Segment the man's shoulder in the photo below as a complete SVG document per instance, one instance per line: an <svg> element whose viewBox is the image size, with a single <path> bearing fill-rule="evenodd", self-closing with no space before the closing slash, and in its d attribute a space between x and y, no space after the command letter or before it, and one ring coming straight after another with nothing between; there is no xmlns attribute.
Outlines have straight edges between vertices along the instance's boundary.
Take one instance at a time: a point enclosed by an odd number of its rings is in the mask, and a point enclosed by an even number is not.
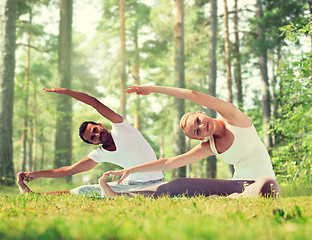
<svg viewBox="0 0 312 240"><path fill-rule="evenodd" d="M103 152L103 148L104 147L100 146L99 147L91 151L88 155L88 157L94 155L101 154L99 153Z"/></svg>
<svg viewBox="0 0 312 240"><path fill-rule="evenodd" d="M124 121L120 123L111 123L112 125L112 129L126 128L129 129L134 130L138 132L139 132L134 126L129 123L124 119Z"/></svg>

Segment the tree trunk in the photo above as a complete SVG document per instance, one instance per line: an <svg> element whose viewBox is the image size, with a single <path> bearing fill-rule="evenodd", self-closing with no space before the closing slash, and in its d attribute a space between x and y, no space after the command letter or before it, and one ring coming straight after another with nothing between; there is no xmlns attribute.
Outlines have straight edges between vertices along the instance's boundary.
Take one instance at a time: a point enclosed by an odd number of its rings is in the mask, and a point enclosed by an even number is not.
<svg viewBox="0 0 312 240"><path fill-rule="evenodd" d="M24 106L22 132L22 137L21 135L22 140L21 157L22 166L21 167L22 171L26 171L27 155L27 149L28 149L27 145L29 141L28 138L28 134L29 126L28 128L29 114L29 90L30 82L29 84L30 67L31 41L32 35L29 31L27 38L26 60L25 70L24 87ZM33 23L32 22L32 14L31 9L28 14L29 14L29 24Z"/></svg>
<svg viewBox="0 0 312 240"><path fill-rule="evenodd" d="M231 62L231 52L229 36L228 17L228 13L227 0L224 0L224 15L225 35L225 46L226 64L227 84L227 88L228 92L227 101L231 103L233 102L232 85L232 81ZM230 170L233 176L234 173L234 169L233 165L229 165Z"/></svg>
<svg viewBox="0 0 312 240"><path fill-rule="evenodd" d="M271 92L272 105L271 103L271 107L272 119L273 125L279 116L278 115L278 110L279 106L278 106L277 87L277 74L279 67L280 61L279 56L280 58L280 45L278 45L277 48L277 52L276 57L277 55L277 59L276 63L274 59L274 55L273 53L272 72ZM277 134L275 130L272 135L272 146L275 147L279 142ZM273 129L275 129L274 126Z"/></svg>
<svg viewBox="0 0 312 240"><path fill-rule="evenodd" d="M34 86L34 92L33 96L34 100L33 115L33 170L36 171L37 171L37 84L35 81Z"/></svg>
<svg viewBox="0 0 312 240"><path fill-rule="evenodd" d="M29 127L28 131L29 135L27 147L28 149L28 155L27 159L28 167L28 171L32 171L33 169L32 170L33 164L33 126L32 128L33 124L33 117L30 117L29 120Z"/></svg>
<svg viewBox="0 0 312 240"><path fill-rule="evenodd" d="M1 134L0 143L0 183L8 185L12 185L15 184L15 175L13 161L13 146L12 142L13 122L14 89L15 52L16 21L16 10L17 0L2 0L0 3L0 75L0 130Z"/></svg>
<svg viewBox="0 0 312 240"><path fill-rule="evenodd" d="M235 0L235 4L234 9L235 7L234 18L234 22L235 42L234 50L235 60L235 79L237 90L237 100L239 109L243 111L243 93L242 89L243 89L242 85L241 74L240 52L240 42L239 38L238 19L238 0Z"/></svg>
<svg viewBox="0 0 312 240"><path fill-rule="evenodd" d="M41 172L44 168L44 164L45 152L45 144L44 137L42 133L42 131L40 134L40 138L41 142L40 140L41 152L40 167L39 169Z"/></svg>
<svg viewBox="0 0 312 240"><path fill-rule="evenodd" d="M227 88L228 92L227 101L231 103L233 98L232 95L232 82L231 63L231 56L230 45L229 34L228 19L228 15L227 0L224 0L224 16L225 34L225 54L226 66L227 84Z"/></svg>
<svg viewBox="0 0 312 240"><path fill-rule="evenodd" d="M138 41L138 23L139 19L136 19L134 31L134 48L135 46L134 53L134 74L135 85L140 85L140 59ZM139 95L135 95L136 101L134 112L134 125L140 132L140 113L139 115L140 107L140 97ZM135 7L137 13L137 3L135 0Z"/></svg>
<svg viewBox="0 0 312 240"><path fill-rule="evenodd" d="M283 89L282 78L281 74L279 74L278 81L278 86L279 90L278 94L279 96L277 100L277 106L278 110L277 111L278 119L279 117L282 121L284 117L283 108L283 104L281 99L283 99ZM281 50L279 45L277 56L278 54L278 69L280 68L281 62ZM285 135L281 134L279 136L279 143L283 146L285 145L285 141L284 136Z"/></svg>
<svg viewBox="0 0 312 240"><path fill-rule="evenodd" d="M175 10L176 12L175 17L174 32L175 54L175 61L174 66L175 86L181 88L185 88L185 75L184 70L185 72L184 63L184 0L175 0ZM173 133L175 137L173 145L174 154L177 155L185 153L185 136L179 127L181 118L185 112L185 103L184 99L174 98L174 122L173 127L174 125ZM177 177L182 177L186 177L186 167L182 167L178 169Z"/></svg>
<svg viewBox="0 0 312 240"><path fill-rule="evenodd" d="M126 92L125 94L126 86L126 73L125 52L126 52L125 43L125 4L124 0L119 0L119 13L120 33L120 72L121 76L120 89L120 113L125 119L126 115Z"/></svg>
<svg viewBox="0 0 312 240"><path fill-rule="evenodd" d="M165 150L164 143L164 136L160 136L160 144L159 155L159 159L160 159L164 158L165 154L164 155Z"/></svg>
<svg viewBox="0 0 312 240"><path fill-rule="evenodd" d="M309 6L309 21L311 24L312 20L312 0L308 0ZM311 49L312 51L312 37L310 34L311 43L310 41ZM311 30L312 26L312 25L310 25L310 32L312 29Z"/></svg>
<svg viewBox="0 0 312 240"><path fill-rule="evenodd" d="M212 96L216 96L216 87L217 69L216 60L217 38L217 28L218 24L217 13L217 0L211 0L210 3L210 22L211 24L209 36L210 36L209 43L209 70L208 68L209 73L208 90L208 94ZM206 170L206 177L209 178L215 178L216 176L217 167L216 164L217 160L215 156L210 156L205 160L207 161ZM216 112L210 109L207 109L207 115L210 117L215 118L216 116Z"/></svg>
<svg viewBox="0 0 312 240"><path fill-rule="evenodd" d="M193 169L192 164L188 164L186 167L186 177L188 178L192 177L192 171ZM186 152L191 150L191 139L187 137L185 137L186 144L185 147Z"/></svg>
<svg viewBox="0 0 312 240"><path fill-rule="evenodd" d="M72 154L72 137L71 133L72 113L72 103L70 97L63 95L59 95L61 96L57 96L58 102L57 107L57 111L55 145L55 154L54 167L57 168L62 166L71 164ZM72 42L72 21L73 5L72 0L61 0L60 5L60 19L59 50L59 57L58 70L60 87L71 89L71 64ZM71 176L66 178L67 181L71 181Z"/></svg>
<svg viewBox="0 0 312 240"><path fill-rule="evenodd" d="M264 143L269 150L272 146L272 142L269 131L270 131L270 100L269 81L268 77L267 58L267 49L264 47L262 47L260 53L259 61L260 73L261 88L262 96L262 111L263 117L262 121L264 133ZM256 3L256 18L260 18L259 19L263 17L262 0L257 0ZM262 26L258 25L258 36L259 44L264 43L266 39L265 38L265 34L264 30Z"/></svg>

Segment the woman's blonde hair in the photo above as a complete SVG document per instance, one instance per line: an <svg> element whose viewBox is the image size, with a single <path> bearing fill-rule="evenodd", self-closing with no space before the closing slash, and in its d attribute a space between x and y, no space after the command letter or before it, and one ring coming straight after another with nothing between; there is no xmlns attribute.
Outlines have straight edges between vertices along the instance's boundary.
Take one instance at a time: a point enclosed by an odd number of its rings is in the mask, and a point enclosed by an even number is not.
<svg viewBox="0 0 312 240"><path fill-rule="evenodd" d="M189 117L190 116L197 113L193 112L189 112L191 113L187 113L183 115L180 121L180 127L184 134L189 137L186 133L185 130L185 128L187 120Z"/></svg>

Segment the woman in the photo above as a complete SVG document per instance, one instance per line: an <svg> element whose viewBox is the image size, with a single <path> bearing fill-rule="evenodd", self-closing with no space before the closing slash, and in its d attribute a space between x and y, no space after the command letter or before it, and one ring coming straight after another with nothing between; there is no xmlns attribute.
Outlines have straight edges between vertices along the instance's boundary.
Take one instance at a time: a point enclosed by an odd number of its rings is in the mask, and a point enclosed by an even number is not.
<svg viewBox="0 0 312 240"><path fill-rule="evenodd" d="M106 178L111 174L115 176L121 176L118 183L122 181L130 174L137 172L163 171L178 168L198 161L210 155L221 155L226 162L234 166L234 174L232 180L218 179L198 179L184 178L174 180L168 183L162 184L153 189L147 189L145 193L152 194L156 196L163 194L169 194L173 196L184 194L192 196L197 194L208 196L214 195L221 196L238 196L255 195L278 196L280 191L272 166L269 155L263 143L260 139L253 125L252 120L232 104L208 95L190 90L171 87L157 86L131 86L126 92L141 95L148 95L154 92L188 100L200 105L216 111L220 114L221 118L217 119L210 118L201 112L185 114L181 119L180 126L185 135L190 138L203 141L188 152L178 156L158 160L145 164L117 171L110 171L104 174L99 182L102 187L102 193L109 192L109 196L115 195L105 185Z"/></svg>

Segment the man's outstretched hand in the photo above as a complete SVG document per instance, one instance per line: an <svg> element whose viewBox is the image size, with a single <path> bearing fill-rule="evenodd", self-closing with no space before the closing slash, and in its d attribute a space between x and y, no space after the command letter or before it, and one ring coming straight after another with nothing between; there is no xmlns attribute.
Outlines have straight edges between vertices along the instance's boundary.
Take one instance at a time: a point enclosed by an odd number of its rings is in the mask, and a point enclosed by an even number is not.
<svg viewBox="0 0 312 240"><path fill-rule="evenodd" d="M54 87L56 88L43 88L43 90L47 92L51 92L61 94L65 94L68 90L64 88Z"/></svg>

